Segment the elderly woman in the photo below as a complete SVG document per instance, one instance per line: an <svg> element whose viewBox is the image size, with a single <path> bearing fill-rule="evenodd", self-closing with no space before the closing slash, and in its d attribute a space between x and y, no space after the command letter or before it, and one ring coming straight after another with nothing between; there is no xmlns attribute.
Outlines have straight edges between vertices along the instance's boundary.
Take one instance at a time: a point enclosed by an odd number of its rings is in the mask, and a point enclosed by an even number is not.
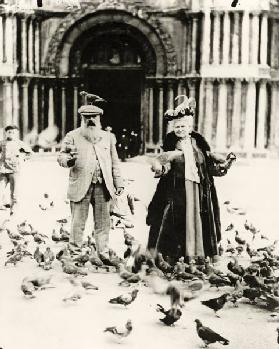
<svg viewBox="0 0 279 349"><path fill-rule="evenodd" d="M235 157L230 154L226 159L211 153L209 145L199 133L193 131L195 104L193 100L186 97L185 101L173 111L168 111L167 115L173 119L173 132L167 134L163 147L164 152L156 160L153 167L157 177L161 177L154 195L148 209L147 223L150 227L148 247L162 253L165 257L168 256L170 260L176 261L179 257L184 256L188 260L198 257L213 256L217 255L217 244L221 238L220 215L218 201L213 176L224 176Z"/></svg>

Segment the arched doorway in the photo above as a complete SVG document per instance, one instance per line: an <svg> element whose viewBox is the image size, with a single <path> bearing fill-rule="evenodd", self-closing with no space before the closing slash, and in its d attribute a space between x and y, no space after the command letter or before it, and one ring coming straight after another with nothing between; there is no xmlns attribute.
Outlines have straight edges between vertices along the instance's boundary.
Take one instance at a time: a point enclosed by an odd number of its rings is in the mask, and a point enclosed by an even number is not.
<svg viewBox="0 0 279 349"><path fill-rule="evenodd" d="M118 139L124 127L130 132L133 131L140 135L142 126L141 121L142 93L144 86L144 82L147 71L150 67L151 62L155 62L155 54L151 46L147 43L143 43L144 38L131 27L124 24L116 24L108 23L94 28L83 33L74 44L70 52L70 75L74 76L78 75L83 86L86 91L99 95L104 98L108 102L102 105L105 111L102 121L103 127L108 125L111 126Z"/></svg>
<svg viewBox="0 0 279 349"><path fill-rule="evenodd" d="M104 124L111 124L117 134L123 127L140 131L142 146L141 150L146 151L160 149L165 128L163 118L163 113L166 107L173 105L173 96L177 87L177 57L171 38L156 17L136 8L122 9L115 8L101 9L91 4L87 4L82 10L68 16L58 27L49 44L48 54L44 64L44 71L49 80L51 86L56 79L61 89L61 102L59 100L59 93L54 97L58 111L57 115L61 115L61 135L69 130L78 126L78 119L77 110L82 101L78 94L82 89L100 95L108 100L105 110ZM62 107L59 114L60 102ZM52 87L46 87L50 91Z"/></svg>

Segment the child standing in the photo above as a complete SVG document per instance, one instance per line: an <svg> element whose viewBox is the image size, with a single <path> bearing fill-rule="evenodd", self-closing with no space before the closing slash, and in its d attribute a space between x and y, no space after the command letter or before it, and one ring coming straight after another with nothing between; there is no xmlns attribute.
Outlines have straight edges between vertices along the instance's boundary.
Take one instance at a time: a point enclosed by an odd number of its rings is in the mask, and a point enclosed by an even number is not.
<svg viewBox="0 0 279 349"><path fill-rule="evenodd" d="M30 147L19 139L19 130L17 126L13 125L8 125L4 130L4 140L0 142L0 201L0 209L4 209L10 206L10 213L13 215L14 207L18 200L18 181L20 173L21 166L24 161L30 158L32 151ZM9 183L10 185L10 205L4 205L3 198L4 193L6 188Z"/></svg>

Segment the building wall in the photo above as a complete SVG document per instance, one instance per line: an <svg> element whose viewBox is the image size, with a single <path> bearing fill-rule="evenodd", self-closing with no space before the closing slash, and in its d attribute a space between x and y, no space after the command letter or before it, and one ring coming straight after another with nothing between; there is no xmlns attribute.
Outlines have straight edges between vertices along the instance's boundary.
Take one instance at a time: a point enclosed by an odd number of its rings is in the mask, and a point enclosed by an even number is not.
<svg viewBox="0 0 279 349"><path fill-rule="evenodd" d="M186 94L195 97L197 101L197 129L202 132L217 151L226 151L230 149L245 154L261 154L277 152L279 144L279 5L277 1L255 0L240 1L241 5L234 8L230 7L230 3L222 0L168 0L133 1L134 8L141 9L158 20L168 36L175 51L177 65L175 73L152 77L146 84L143 93L144 103L145 147L146 151L159 149L166 127L162 125L163 121L162 115L165 109L173 107L175 103L174 99L177 94ZM13 1L9 4L0 7L0 74L1 78L0 97L0 110L2 117L2 127L12 122L19 125L24 136L33 129L39 132L48 126L56 123L61 129L61 134L65 134L65 106L61 105L67 101L66 97L73 100L71 108L77 108L79 84L76 80L59 79L49 72L45 62L48 57L50 44L57 33L57 28L63 30L63 21L74 8L36 8L36 2L30 0L30 8L23 7L20 2ZM73 110L74 127L76 125L77 111ZM83 1L83 3L100 3L96 1ZM153 131L153 117L157 121Z"/></svg>

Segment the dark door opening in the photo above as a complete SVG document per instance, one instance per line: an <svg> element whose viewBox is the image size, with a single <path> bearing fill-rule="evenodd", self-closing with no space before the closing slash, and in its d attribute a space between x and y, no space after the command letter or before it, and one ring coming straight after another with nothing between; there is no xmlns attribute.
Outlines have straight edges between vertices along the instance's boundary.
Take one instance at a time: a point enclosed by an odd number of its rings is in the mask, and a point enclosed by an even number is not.
<svg viewBox="0 0 279 349"><path fill-rule="evenodd" d="M85 75L87 92L96 94L107 100L107 102L101 106L104 110L104 114L102 118L102 127L111 126L118 140L124 127L128 132L135 131L139 136L141 127L140 123L141 101L141 92L142 72L138 70L112 69L106 70L88 70Z"/></svg>

